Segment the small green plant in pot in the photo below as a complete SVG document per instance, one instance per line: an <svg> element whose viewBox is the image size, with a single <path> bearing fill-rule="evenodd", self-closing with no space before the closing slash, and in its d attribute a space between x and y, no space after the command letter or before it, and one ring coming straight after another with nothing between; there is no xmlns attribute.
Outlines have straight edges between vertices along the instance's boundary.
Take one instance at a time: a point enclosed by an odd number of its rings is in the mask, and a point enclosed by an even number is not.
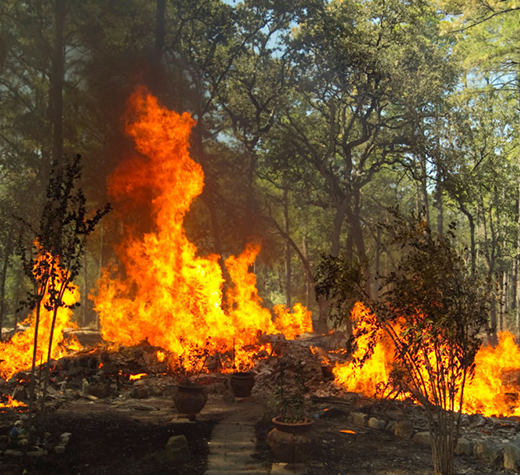
<svg viewBox="0 0 520 475"><path fill-rule="evenodd" d="M305 421L307 419L308 405L305 396L307 389L304 382L302 368L301 364L291 364L282 360L280 364L280 370L277 379L277 385L275 393L275 401L277 415L276 418L285 423L296 423Z"/></svg>
<svg viewBox="0 0 520 475"><path fill-rule="evenodd" d="M304 382L301 364L294 368L289 367L286 362L282 360L275 395L275 403L278 415L271 420L275 428L267 435L267 442L276 459L284 463L293 464L306 462L312 453L313 443L309 433L315 420L308 416L308 405L305 396L307 389Z"/></svg>

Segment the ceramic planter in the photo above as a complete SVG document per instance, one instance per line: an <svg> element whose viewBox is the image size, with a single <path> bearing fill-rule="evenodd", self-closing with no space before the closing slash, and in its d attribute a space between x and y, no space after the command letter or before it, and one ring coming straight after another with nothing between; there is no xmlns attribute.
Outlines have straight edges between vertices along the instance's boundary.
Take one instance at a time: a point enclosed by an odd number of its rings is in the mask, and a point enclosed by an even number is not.
<svg viewBox="0 0 520 475"><path fill-rule="evenodd" d="M294 423L284 423L280 418L276 417L272 420L275 427L267 436L267 443L274 455L276 459L280 462L292 464L305 462L312 456L313 442L310 434L314 421L308 418L303 421Z"/></svg>
<svg viewBox="0 0 520 475"><path fill-rule="evenodd" d="M192 420L194 420L196 416L204 407L207 401L207 395L203 386L195 385L178 385L178 390L174 397L174 403L179 413L185 415Z"/></svg>
<svg viewBox="0 0 520 475"><path fill-rule="evenodd" d="M231 375L230 380L230 385L235 397L241 397L241 398L250 396L253 387L255 383L254 378L254 374L250 372L236 372Z"/></svg>

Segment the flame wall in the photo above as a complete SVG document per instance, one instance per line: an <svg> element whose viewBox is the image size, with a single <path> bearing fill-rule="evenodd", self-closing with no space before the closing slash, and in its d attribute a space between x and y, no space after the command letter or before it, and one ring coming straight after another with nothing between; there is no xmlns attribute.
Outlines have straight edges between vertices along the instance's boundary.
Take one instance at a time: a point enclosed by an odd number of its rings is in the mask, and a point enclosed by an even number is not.
<svg viewBox="0 0 520 475"><path fill-rule="evenodd" d="M195 123L188 113L179 114L164 107L142 86L131 96L125 120L127 133L135 140L136 150L143 156L128 160L121 164L109 180L109 192L113 199L115 208L122 202L131 203L134 196L136 205L148 200L152 210L153 231L142 235L128 225L125 230L126 239L117 249L123 268L110 267L104 270L95 299L95 308L99 314L104 338L108 341L126 345L136 344L146 339L153 345L160 346L177 355L187 354L196 350L223 351L255 343L259 333L282 332L285 325L274 325L270 310L264 309L256 287L256 276L247 271L260 250L259 246L249 245L240 256L230 256L225 263L233 284L226 296L221 292L224 280L217 255L202 257L198 255L195 245L188 240L183 227L183 220L193 201L202 191L204 178L202 168L189 156L189 142L190 132ZM297 325L299 333L311 330L311 314L299 305L289 319L292 326Z"/></svg>

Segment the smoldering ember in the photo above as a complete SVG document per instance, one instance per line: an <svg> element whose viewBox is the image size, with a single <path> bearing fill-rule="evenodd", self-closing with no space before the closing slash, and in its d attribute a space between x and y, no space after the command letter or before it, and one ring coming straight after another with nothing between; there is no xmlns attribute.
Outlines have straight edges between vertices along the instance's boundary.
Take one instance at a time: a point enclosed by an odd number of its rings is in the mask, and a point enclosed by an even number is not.
<svg viewBox="0 0 520 475"><path fill-rule="evenodd" d="M514 1L322 0L307 1L197 0L100 2L67 0L7 2L0 10L0 475L306 474L311 475L487 475L520 473L520 224L518 110L518 3Z"/></svg>

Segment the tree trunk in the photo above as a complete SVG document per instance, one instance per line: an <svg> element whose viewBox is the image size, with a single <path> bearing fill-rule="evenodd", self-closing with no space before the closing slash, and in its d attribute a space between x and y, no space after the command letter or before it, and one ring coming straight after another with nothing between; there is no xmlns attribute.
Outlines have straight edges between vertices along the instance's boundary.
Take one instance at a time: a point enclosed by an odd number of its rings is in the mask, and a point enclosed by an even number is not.
<svg viewBox="0 0 520 475"><path fill-rule="evenodd" d="M292 300L291 290L292 278L291 255L291 248L289 244L286 239L284 243L285 251L285 304L287 308L292 308L291 298ZM290 234L289 215L288 188L284 188L283 193L283 204L284 226L286 235L289 236Z"/></svg>
<svg viewBox="0 0 520 475"><path fill-rule="evenodd" d="M311 304L311 300L314 294L313 291L313 282L312 277L306 270L305 275L305 305L308 309ZM307 237L304 235L302 243L302 253L305 259L309 258L308 257L308 246Z"/></svg>
<svg viewBox="0 0 520 475"><path fill-rule="evenodd" d="M157 0L156 3L155 39L154 46L153 55L151 55L148 73L149 75L146 80L147 83L155 95L160 97L165 92L164 81L164 70L162 64L163 53L164 49L165 29L165 16L166 0Z"/></svg>
<svg viewBox="0 0 520 475"><path fill-rule="evenodd" d="M357 189L354 198L354 204L352 212L350 215L350 220L351 224L350 227L357 252L357 258L361 264L368 264L362 226L361 227L360 204L361 197L359 188ZM365 278L366 284L365 290L368 295L372 295L371 291L372 291L371 287L372 281L370 269L369 265L364 265Z"/></svg>
<svg viewBox="0 0 520 475"><path fill-rule="evenodd" d="M216 179L207 171L211 168L206 165L206 156L203 143L202 119L200 109L197 115L198 120L197 124L193 130L192 137L192 149L195 157L201 165L205 174L205 185L201 198L208 211L210 219L213 242L213 253L219 256L218 261L222 271L225 281L229 283L229 278L222 255L221 234L220 225L217 213L217 209L215 199L214 187L216 186Z"/></svg>
<svg viewBox="0 0 520 475"><path fill-rule="evenodd" d="M425 218L428 225L430 225L429 200L427 178L427 169L426 158L422 152L421 155L421 184L420 182L421 188L421 202L423 209L418 211L421 213L424 209Z"/></svg>
<svg viewBox="0 0 520 475"><path fill-rule="evenodd" d="M257 234L256 230L257 228L256 224L257 222L256 216L255 193L254 184L257 158L254 149L256 142L256 140L247 144L246 145L249 163L246 176L247 185L246 206L245 226L244 233L245 244L256 238ZM285 190L284 191L284 199L286 199Z"/></svg>
<svg viewBox="0 0 520 475"><path fill-rule="evenodd" d="M436 197L436 205L438 213L437 214L437 231L441 236L444 232L444 214L443 199L442 184L439 176L437 180Z"/></svg>
<svg viewBox="0 0 520 475"><path fill-rule="evenodd" d="M161 64L163 50L164 46L165 30L165 14L166 0L157 0L156 7L156 25L154 50L156 63Z"/></svg>
<svg viewBox="0 0 520 475"><path fill-rule="evenodd" d="M63 93L65 52L64 45L64 27L66 11L65 4L65 0L55 0L55 29L52 62L52 69L50 81L50 97L49 104L50 120L52 131L52 163L55 165L61 165L63 158Z"/></svg>
<svg viewBox="0 0 520 475"><path fill-rule="evenodd" d="M460 205L461 211L465 214L468 219L469 228L470 232L470 258L471 274L475 276L476 270L476 248L475 231L476 233L475 225L475 221L473 216L464 206Z"/></svg>
<svg viewBox="0 0 520 475"><path fill-rule="evenodd" d="M12 236L10 232L8 235L6 244L4 248L4 256L3 263L0 276L0 340L2 340L2 333L4 324L5 308L5 290L7 270L9 265L9 260L11 252L12 242Z"/></svg>
<svg viewBox="0 0 520 475"><path fill-rule="evenodd" d="M517 201L518 205L517 212L517 239L516 262L516 316L517 328L518 336L520 336L520 179L519 177L518 186L518 194ZM517 97L519 108L520 106L520 72L517 72L517 91L518 99ZM520 146L517 158L518 165L520 168Z"/></svg>
<svg viewBox="0 0 520 475"><path fill-rule="evenodd" d="M382 252L381 235L381 231L379 225L376 230L375 241L375 268L374 270L376 278L381 274L381 258ZM376 281L374 281L372 287L371 293L375 301L377 301L379 292L379 288Z"/></svg>
<svg viewBox="0 0 520 475"><path fill-rule="evenodd" d="M333 228L332 232L331 241L330 255L333 257L338 257L340 252L341 242L341 234L344 221L347 214L348 202L348 198L344 198L342 202L336 205L335 211L336 210L333 223Z"/></svg>
<svg viewBox="0 0 520 475"><path fill-rule="evenodd" d="M84 288L82 292L82 323L81 325L83 328L86 327L87 322L88 302L88 291L87 293L88 285L88 262L86 250L83 259L83 274Z"/></svg>
<svg viewBox="0 0 520 475"><path fill-rule="evenodd" d="M501 285L501 289L500 308L498 323L498 331L503 331L504 329L505 314L507 306L508 292L507 274L504 270L502 273Z"/></svg>
<svg viewBox="0 0 520 475"><path fill-rule="evenodd" d="M334 218L333 229L331 239L330 255L333 257L338 257L340 252L341 234L343 224L347 215L348 203L348 198L344 198L343 201L336 206L336 212ZM329 302L323 295L317 298L318 304L318 319L316 331L320 333L328 333L328 320Z"/></svg>
<svg viewBox="0 0 520 475"><path fill-rule="evenodd" d="M360 262L366 262L367 259L365 246L363 232L361 224L360 207L360 195L359 190L356 190L353 209L350 215L350 222L351 224L350 229L352 233L354 243L356 247L357 252L357 256ZM368 277L366 281L369 281Z"/></svg>
<svg viewBox="0 0 520 475"><path fill-rule="evenodd" d="M13 326L16 328L18 323L19 317L20 312L21 314L20 306L21 296L23 285L24 277L23 270L19 269L16 276L16 285L14 298L15 306ZM23 316L22 319L23 321Z"/></svg>

